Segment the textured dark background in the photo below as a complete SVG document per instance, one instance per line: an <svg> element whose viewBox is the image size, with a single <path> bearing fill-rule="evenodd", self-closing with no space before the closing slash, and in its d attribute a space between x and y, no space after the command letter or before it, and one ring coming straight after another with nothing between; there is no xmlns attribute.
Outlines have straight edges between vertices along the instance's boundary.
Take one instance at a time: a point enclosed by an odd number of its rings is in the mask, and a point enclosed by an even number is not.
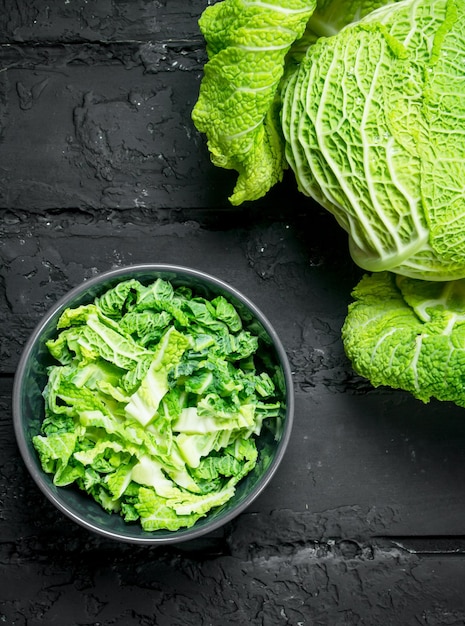
<svg viewBox="0 0 465 626"><path fill-rule="evenodd" d="M329 216L297 193L291 175L262 201L235 210L226 201L235 177L212 167L204 143L192 125L190 113L197 95L206 53L196 22L207 2L203 0L0 0L0 521L0 623L10 626L93 626L275 625L310 626L375 625L465 625L465 427L463 409L439 403L424 405L401 392L373 388L354 374L341 349L340 332L352 288L361 274L348 257L345 237ZM155 549L109 542L71 523L47 502L24 469L14 438L11 413L12 379L24 344L43 313L70 288L103 270L140 262L177 263L208 271L232 284L256 302L277 329L292 364L296 396L295 426L287 455L270 485L250 509L222 530L194 543Z"/></svg>

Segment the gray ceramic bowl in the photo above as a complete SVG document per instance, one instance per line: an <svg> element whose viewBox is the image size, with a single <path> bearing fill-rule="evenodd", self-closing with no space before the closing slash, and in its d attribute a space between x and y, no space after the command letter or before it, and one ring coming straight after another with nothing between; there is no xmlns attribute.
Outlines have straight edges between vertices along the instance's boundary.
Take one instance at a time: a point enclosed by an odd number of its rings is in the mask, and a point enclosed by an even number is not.
<svg viewBox="0 0 465 626"><path fill-rule="evenodd" d="M196 270L168 265L139 265L121 268L104 273L85 282L70 292L53 307L33 332L23 352L15 377L13 396L13 415L15 432L20 452L29 471L40 489L58 509L80 525L107 538L141 544L153 544L174 543L195 539L218 528L231 520L246 509L270 481L283 457L289 439L293 421L294 401L291 373L285 351L276 333L267 319L253 303L232 287L213 277ZM187 285L203 296L224 295L237 307L246 325L252 325L255 333L259 332L262 339L268 343L273 357L282 369L285 390L283 400L285 408L281 420L275 420L280 426L276 432L264 428L258 440L259 458L256 468L240 482L232 500L201 519L192 528L183 530L146 532L137 524L126 524L119 515L107 513L87 495L73 488L55 487L51 477L43 472L37 455L32 443L32 437L38 433L44 416L42 391L46 381L46 368L52 362L44 342L56 334L56 322L64 309L88 303L114 285L130 278L135 278L146 284L160 278L171 281L175 285Z"/></svg>

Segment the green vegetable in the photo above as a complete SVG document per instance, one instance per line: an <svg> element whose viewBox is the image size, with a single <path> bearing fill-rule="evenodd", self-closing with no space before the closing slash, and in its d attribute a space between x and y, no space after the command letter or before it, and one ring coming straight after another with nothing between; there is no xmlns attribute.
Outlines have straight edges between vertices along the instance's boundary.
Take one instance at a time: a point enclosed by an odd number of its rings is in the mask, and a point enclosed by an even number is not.
<svg viewBox="0 0 465 626"><path fill-rule="evenodd" d="M342 331L344 346L356 372L369 380L376 387L382 385L405 390L426 403L432 398L465 406L465 279L446 282L426 281L400 276L387 272L365 275L353 291L355 301L349 305L349 309Z"/></svg>
<svg viewBox="0 0 465 626"><path fill-rule="evenodd" d="M256 466L259 456L257 444L264 420L268 420L270 438L278 432L283 411L280 367L270 358L269 347L245 323L234 306L223 296L207 299L182 286L175 288L170 282L159 279L147 286L135 280L121 282L90 304L65 310L58 321L56 337L48 341L47 346L57 363L49 368L47 383L44 390L45 415L40 434L32 438L44 471L53 474L54 483L59 486L75 485L95 499L106 511L119 513L128 523L137 521L148 531L189 527L213 508L223 505L234 495L237 483ZM268 453L265 446L261 454L265 460Z"/></svg>
<svg viewBox="0 0 465 626"><path fill-rule="evenodd" d="M283 75L285 58L292 44L303 35L307 22L315 7L317 0L286 0L265 2L238 0L228 0L208 7L202 15L199 24L207 43L208 61L198 100L193 111L193 119L198 129L207 134L212 161L217 166L238 171L239 177L230 202L236 204L262 197L272 185L281 180L285 165L284 148L279 127L279 103L276 99L277 89Z"/></svg>
<svg viewBox="0 0 465 626"><path fill-rule="evenodd" d="M235 204L260 197L280 179L287 160L295 175L299 189L330 211L348 234L350 251L355 263L369 271L389 271L421 279L446 280L465 277L465 135L463 129L465 82L465 0L403 0L399 1L283 0L269 1L224 0L207 9L200 21L209 56L193 118L199 130L206 133L213 162L221 167L234 168L240 173L231 201Z"/></svg>

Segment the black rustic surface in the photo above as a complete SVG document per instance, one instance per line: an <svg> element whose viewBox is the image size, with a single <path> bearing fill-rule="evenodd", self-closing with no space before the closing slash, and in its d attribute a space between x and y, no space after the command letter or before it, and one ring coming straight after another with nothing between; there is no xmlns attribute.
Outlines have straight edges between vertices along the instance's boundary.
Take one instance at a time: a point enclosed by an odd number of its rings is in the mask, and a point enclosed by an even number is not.
<svg viewBox="0 0 465 626"><path fill-rule="evenodd" d="M235 177L212 167L203 141L192 125L190 113L197 95L206 53L196 22L207 0L0 0L0 435L0 623L10 625L108 626L258 625L465 625L465 426L463 409L433 402L426 406L401 392L373 388L354 374L341 349L340 331L352 288L361 274L348 257L345 237L328 215L297 193L291 175L262 201L233 210L227 200ZM287 454L274 479L250 509L220 531L195 542L161 549L110 542L71 523L43 497L25 470L14 441L11 408L13 378L23 346L43 314L67 290L100 272L129 264L148 262L177 263L213 273L251 297L276 327L292 364L296 397L295 425Z"/></svg>

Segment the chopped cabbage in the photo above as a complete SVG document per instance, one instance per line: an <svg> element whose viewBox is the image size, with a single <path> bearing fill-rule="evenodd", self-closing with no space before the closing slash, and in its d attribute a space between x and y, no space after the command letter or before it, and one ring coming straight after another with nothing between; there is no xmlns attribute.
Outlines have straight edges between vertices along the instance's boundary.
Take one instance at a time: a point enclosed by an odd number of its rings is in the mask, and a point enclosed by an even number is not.
<svg viewBox="0 0 465 626"><path fill-rule="evenodd" d="M184 286L176 288L168 281L158 280L147 286L135 280L123 281L88 305L66 309L58 320L56 336L46 344L56 363L49 368L47 383L44 390L45 416L40 433L32 439L44 471L53 475L54 484L61 487L74 485L88 493L107 511L119 513L128 523L138 521L146 531L189 527L211 510L227 502L234 495L237 483L255 467L258 457L256 438L261 432L264 419L269 419L271 439L279 430L283 407L282 374L264 342L250 330L232 303L221 295L210 300L194 293ZM263 463L271 458L265 445L262 450Z"/></svg>

